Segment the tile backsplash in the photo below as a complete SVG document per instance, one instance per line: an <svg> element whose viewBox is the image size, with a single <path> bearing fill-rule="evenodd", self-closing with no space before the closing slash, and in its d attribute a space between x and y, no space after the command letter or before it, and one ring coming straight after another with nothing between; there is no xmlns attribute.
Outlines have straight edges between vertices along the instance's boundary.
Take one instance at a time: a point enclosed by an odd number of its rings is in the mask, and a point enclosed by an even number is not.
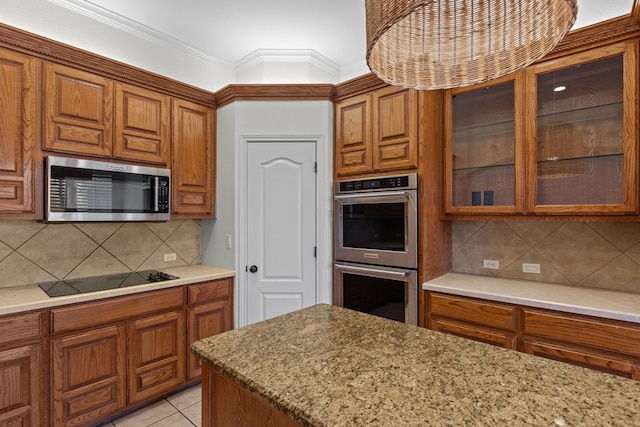
<svg viewBox="0 0 640 427"><path fill-rule="evenodd" d="M454 221L452 225L453 261L452 271L508 278L550 282L568 285L616 290L640 293L640 223L596 222L494 222ZM540 264L541 273L522 273L522 263ZM484 269L482 262L486 259L499 261L499 270Z"/></svg>
<svg viewBox="0 0 640 427"><path fill-rule="evenodd" d="M196 264L200 264L200 223L195 220L176 220L158 223L119 222L115 223L79 223L47 224L34 221L0 221L0 287L10 287L66 279ZM165 262L163 256L168 253L176 253L176 261Z"/></svg>

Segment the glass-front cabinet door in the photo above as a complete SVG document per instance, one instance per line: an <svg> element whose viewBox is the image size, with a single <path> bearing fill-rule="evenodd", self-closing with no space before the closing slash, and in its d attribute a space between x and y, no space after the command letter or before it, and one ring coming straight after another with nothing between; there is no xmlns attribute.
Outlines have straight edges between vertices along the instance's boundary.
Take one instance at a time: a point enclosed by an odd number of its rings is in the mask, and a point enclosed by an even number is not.
<svg viewBox="0 0 640 427"><path fill-rule="evenodd" d="M523 102L517 98L524 93L522 74L516 74L484 84L463 88L448 90L445 95L445 209L448 214L511 214L523 211L522 191L524 178L522 140L524 132Z"/></svg>
<svg viewBox="0 0 640 427"><path fill-rule="evenodd" d="M638 130L637 118L638 86L638 48L636 42L626 42L591 50L530 67L526 71L527 174L526 201L527 211L538 214L622 214L637 212L638 194L637 158Z"/></svg>

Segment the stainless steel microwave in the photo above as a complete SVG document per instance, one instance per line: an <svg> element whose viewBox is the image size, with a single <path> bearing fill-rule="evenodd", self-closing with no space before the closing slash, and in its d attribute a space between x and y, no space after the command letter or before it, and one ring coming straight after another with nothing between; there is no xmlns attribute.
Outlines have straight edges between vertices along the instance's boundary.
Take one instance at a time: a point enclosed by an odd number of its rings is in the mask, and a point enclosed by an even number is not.
<svg viewBox="0 0 640 427"><path fill-rule="evenodd" d="M117 163L49 156L46 160L45 175L46 221L53 222L82 221L167 221L170 217L171 174L169 169L155 168Z"/></svg>

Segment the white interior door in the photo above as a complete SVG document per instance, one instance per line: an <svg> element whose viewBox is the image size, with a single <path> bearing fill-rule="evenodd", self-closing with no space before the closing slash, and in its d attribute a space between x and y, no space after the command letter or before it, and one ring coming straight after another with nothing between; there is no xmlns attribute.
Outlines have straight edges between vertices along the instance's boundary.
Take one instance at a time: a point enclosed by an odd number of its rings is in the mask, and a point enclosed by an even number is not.
<svg viewBox="0 0 640 427"><path fill-rule="evenodd" d="M247 231L246 235L247 269L247 320L250 324L315 304L316 292L316 175L315 171L316 149L314 142L249 142L247 148Z"/></svg>

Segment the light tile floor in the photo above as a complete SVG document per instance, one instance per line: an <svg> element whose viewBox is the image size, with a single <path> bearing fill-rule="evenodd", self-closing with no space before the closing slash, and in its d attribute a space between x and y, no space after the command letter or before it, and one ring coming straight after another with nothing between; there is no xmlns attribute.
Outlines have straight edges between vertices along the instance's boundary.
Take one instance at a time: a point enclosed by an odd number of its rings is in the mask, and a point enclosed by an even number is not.
<svg viewBox="0 0 640 427"><path fill-rule="evenodd" d="M167 398L140 409L137 411L102 425L101 427L146 427L150 426L157 427L201 427L201 385L199 385L189 388Z"/></svg>

